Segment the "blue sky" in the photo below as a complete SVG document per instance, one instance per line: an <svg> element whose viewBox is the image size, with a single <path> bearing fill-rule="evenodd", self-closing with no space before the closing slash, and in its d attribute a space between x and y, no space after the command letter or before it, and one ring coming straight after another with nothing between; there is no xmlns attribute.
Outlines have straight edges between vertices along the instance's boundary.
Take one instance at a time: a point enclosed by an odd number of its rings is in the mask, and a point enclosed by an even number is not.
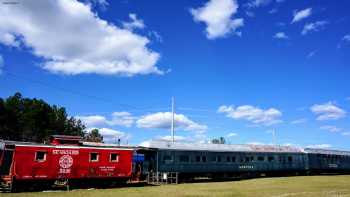
<svg viewBox="0 0 350 197"><path fill-rule="evenodd" d="M203 142L222 135L231 143L272 143L271 130L276 129L278 144L345 149L350 150L350 129L349 118L350 104L349 73L350 31L349 0L330 1L254 0L154 1L134 1L130 0L112 1L105 0L83 1L0 1L0 97L7 97L19 91L26 97L42 98L50 103L66 107L69 115L82 119L89 128L100 128L108 142L114 142L114 136L121 137L124 143L136 144L149 139L167 138L170 133L170 105L172 95L176 101L176 135L179 140Z"/></svg>

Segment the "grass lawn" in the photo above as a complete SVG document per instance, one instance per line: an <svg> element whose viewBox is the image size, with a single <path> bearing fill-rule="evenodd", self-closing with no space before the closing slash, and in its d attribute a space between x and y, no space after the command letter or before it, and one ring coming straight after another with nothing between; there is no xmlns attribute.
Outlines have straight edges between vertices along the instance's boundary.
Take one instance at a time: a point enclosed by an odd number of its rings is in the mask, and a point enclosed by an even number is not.
<svg viewBox="0 0 350 197"><path fill-rule="evenodd" d="M270 178L263 178L237 181L223 182L197 183L193 183L174 185L135 187L129 187L108 189L79 190L52 192L42 192L20 193L11 194L5 193L0 193L0 196L19 197L26 196L30 197L32 196L69 197L94 197L99 196L118 197L142 197L146 196L155 197L188 196L255 196L260 197L264 196L287 197L293 196L297 197L304 196L319 197L328 196L341 197L350 196L350 175L345 176L317 176Z"/></svg>

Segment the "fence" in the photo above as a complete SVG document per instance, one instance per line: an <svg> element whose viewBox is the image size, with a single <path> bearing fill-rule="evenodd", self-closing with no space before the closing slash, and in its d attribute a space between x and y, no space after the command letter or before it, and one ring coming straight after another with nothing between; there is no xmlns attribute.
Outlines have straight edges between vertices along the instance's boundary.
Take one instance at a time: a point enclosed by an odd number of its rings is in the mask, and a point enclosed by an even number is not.
<svg viewBox="0 0 350 197"><path fill-rule="evenodd" d="M147 183L150 184L158 185L167 184L178 184L178 178L179 180L178 172L149 172L147 175Z"/></svg>

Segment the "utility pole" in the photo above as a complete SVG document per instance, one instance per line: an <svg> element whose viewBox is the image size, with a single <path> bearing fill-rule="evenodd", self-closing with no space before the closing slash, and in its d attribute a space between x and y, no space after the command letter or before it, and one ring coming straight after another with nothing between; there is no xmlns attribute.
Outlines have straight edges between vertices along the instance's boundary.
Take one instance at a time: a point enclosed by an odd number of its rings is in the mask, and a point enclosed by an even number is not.
<svg viewBox="0 0 350 197"><path fill-rule="evenodd" d="M276 140L276 129L274 129L272 130L273 144L276 145L277 145Z"/></svg>
<svg viewBox="0 0 350 197"><path fill-rule="evenodd" d="M174 117L175 109L174 111L175 105L174 97L172 97L172 115L171 128L171 132L172 140L173 144L175 140L174 139L174 134L175 130L174 123Z"/></svg>

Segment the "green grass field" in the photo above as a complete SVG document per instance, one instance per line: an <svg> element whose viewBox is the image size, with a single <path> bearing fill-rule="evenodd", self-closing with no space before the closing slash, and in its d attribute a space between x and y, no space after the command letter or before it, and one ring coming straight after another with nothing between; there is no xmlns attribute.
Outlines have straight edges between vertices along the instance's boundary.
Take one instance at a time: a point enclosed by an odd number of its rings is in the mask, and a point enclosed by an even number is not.
<svg viewBox="0 0 350 197"><path fill-rule="evenodd" d="M32 196L69 197L94 197L99 196L118 197L145 197L143 196L158 197L185 196L254 196L261 197L265 196L286 197L297 197L304 196L319 197L328 196L341 197L350 196L350 175L345 176L318 176L271 178L263 178L237 181L223 182L197 183L193 183L174 185L135 187L128 187L109 189L75 190L70 191L48 192L14 193L16 194L1 193L0 196L19 197L26 196L30 197Z"/></svg>

